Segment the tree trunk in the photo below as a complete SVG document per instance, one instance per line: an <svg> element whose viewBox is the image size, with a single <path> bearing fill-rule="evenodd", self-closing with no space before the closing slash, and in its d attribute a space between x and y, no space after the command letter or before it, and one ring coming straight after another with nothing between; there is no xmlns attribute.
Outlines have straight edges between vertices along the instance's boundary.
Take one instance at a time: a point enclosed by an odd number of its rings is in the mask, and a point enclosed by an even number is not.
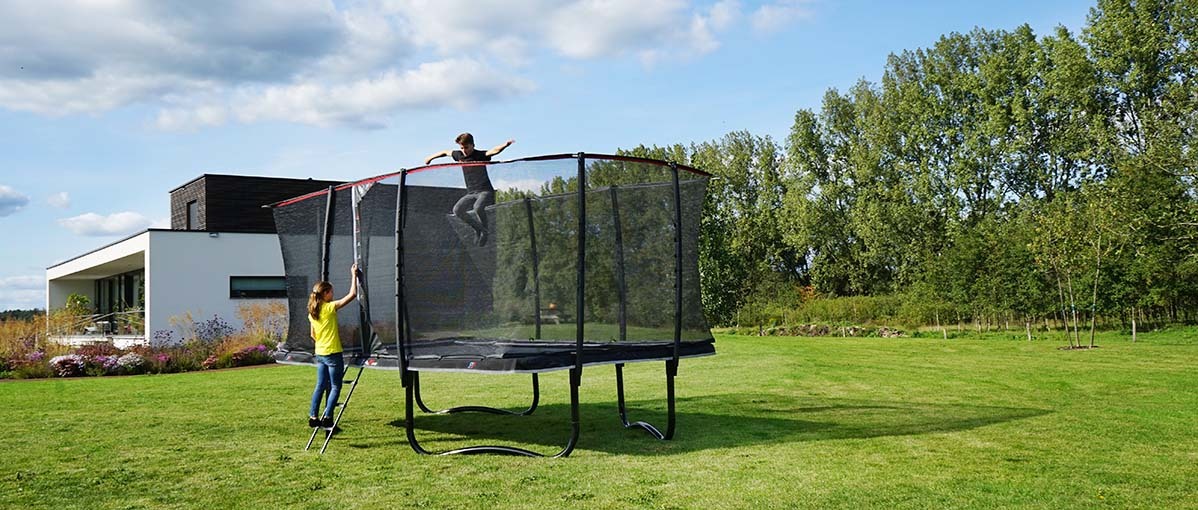
<svg viewBox="0 0 1198 510"><path fill-rule="evenodd" d="M1025 321L1025 328L1028 342L1032 341L1032 337L1030 327L1031 318L1026 318Z"/></svg>
<svg viewBox="0 0 1198 510"><path fill-rule="evenodd" d="M936 327L942 331L943 340L947 340L947 334L946 330L942 325L940 321L939 316L938 310L936 310L935 315Z"/></svg>
<svg viewBox="0 0 1198 510"><path fill-rule="evenodd" d="M1099 284L1102 256L1101 252L1102 240L1102 236L1099 235L1096 247L1096 263L1095 278L1093 287L1091 313L1090 336L1090 348L1094 347L1095 332L1096 324L1096 315L1097 293Z"/></svg>
<svg viewBox="0 0 1198 510"><path fill-rule="evenodd" d="M1061 279L1060 271L1054 268L1054 272L1058 286L1058 292L1061 305L1060 308L1060 317L1063 329L1066 333L1067 340L1071 349L1073 345L1072 339L1069 335L1069 327L1067 317L1067 304Z"/></svg>
<svg viewBox="0 0 1198 510"><path fill-rule="evenodd" d="M1073 340L1077 347L1081 348L1079 326L1079 320L1076 307L1076 300L1074 290L1071 279L1071 274L1067 273L1066 278L1068 289L1069 302L1071 310L1073 322Z"/></svg>
<svg viewBox="0 0 1198 510"><path fill-rule="evenodd" d="M1136 312L1136 308L1133 306L1131 316L1131 323L1132 341L1134 344L1137 340L1137 331Z"/></svg>

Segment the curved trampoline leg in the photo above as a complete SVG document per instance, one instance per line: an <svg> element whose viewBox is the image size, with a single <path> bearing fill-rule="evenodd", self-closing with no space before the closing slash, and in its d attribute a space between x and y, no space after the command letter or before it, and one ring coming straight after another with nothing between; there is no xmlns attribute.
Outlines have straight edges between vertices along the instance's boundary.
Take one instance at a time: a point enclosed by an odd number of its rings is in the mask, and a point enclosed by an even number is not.
<svg viewBox="0 0 1198 510"><path fill-rule="evenodd" d="M512 455L532 457L546 457L546 455L521 448L493 445L483 445L466 447L442 452L430 452L422 447L415 435L414 418L414 403L417 399L418 391L418 373L411 372L411 384L406 385L405 398L405 421L406 435L409 443L413 450L419 454L428 455L487 454ZM580 426L578 388L580 384L581 376L580 371L570 370L571 384L571 421L572 433L565 447L551 457L567 457L574 450L580 435ZM502 414L519 414L507 412ZM536 381L534 373L534 386Z"/></svg>
<svg viewBox="0 0 1198 510"><path fill-rule="evenodd" d="M501 415L526 416L533 414L537 408L539 403L539 380L537 372L532 374L532 384L533 396L532 401L529 407L521 411L512 411L484 406L462 406L439 410L433 410L426 405L422 398L420 390L419 376L417 372L413 372L414 395L416 404L423 412L430 414L449 414L463 412L480 412Z"/></svg>
<svg viewBox="0 0 1198 510"><path fill-rule="evenodd" d="M664 433L652 424L643 421L629 422L625 405L623 377L623 363L616 364L616 374L619 418L625 428L641 428L659 440L671 440L675 430L675 402L674 379L677 373L678 361L669 359L666 363L667 389L667 428Z"/></svg>

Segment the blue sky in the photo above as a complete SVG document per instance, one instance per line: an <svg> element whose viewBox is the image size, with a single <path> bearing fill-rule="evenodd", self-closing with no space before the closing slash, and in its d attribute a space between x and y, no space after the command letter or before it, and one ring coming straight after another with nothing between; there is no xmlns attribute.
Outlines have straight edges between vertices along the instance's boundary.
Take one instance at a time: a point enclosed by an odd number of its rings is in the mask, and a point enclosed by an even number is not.
<svg viewBox="0 0 1198 510"><path fill-rule="evenodd" d="M797 109L817 107L827 88L845 89L861 78L877 81L889 53L931 45L943 34L980 27L1008 30L1026 22L1041 36L1059 24L1080 31L1092 1L892 2L793 0L690 2L683 0L533 0L485 3L450 0L319 1L315 0L109 0L24 2L0 0L0 233L0 309L43 307L45 267L151 226L168 226L168 191L204 172L349 180L418 165L427 154L450 147L457 132L472 131L482 147L516 138L504 158L574 151L611 152L618 148L710 140L737 129L784 140Z"/></svg>

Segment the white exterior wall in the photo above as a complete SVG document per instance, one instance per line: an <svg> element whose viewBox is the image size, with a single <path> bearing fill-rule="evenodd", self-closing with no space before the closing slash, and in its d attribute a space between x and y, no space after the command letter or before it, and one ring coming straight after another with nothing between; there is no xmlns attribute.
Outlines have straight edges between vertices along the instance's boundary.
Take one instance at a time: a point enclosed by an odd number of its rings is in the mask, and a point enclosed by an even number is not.
<svg viewBox="0 0 1198 510"><path fill-rule="evenodd" d="M94 303L96 299L95 292L95 285L94 280L67 280L47 280L47 297L46 310L56 310L65 307L66 303L66 298L72 294L79 294L85 296Z"/></svg>
<svg viewBox="0 0 1198 510"><path fill-rule="evenodd" d="M278 236L274 234L220 233L215 236L205 232L175 231L150 231L150 248L147 255L146 274L146 337L152 339L155 332L173 329L170 318L190 313L196 323L219 316L235 328L243 326L235 314L240 304L267 301L259 299L230 299L229 294L229 276L285 276ZM173 338L179 339L178 331Z"/></svg>

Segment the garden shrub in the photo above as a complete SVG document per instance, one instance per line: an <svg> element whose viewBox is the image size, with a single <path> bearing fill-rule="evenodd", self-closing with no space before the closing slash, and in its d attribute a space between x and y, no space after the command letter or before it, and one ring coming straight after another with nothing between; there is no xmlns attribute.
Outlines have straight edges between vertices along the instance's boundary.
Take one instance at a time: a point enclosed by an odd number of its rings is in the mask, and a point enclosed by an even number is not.
<svg viewBox="0 0 1198 510"><path fill-rule="evenodd" d="M77 354L67 354L54 357L50 360L49 365L56 375L60 377L75 377L84 375L86 366L86 358Z"/></svg>
<svg viewBox="0 0 1198 510"><path fill-rule="evenodd" d="M130 352L120 356L116 361L116 371L121 374L132 375L143 373L145 369L145 358L134 352Z"/></svg>

